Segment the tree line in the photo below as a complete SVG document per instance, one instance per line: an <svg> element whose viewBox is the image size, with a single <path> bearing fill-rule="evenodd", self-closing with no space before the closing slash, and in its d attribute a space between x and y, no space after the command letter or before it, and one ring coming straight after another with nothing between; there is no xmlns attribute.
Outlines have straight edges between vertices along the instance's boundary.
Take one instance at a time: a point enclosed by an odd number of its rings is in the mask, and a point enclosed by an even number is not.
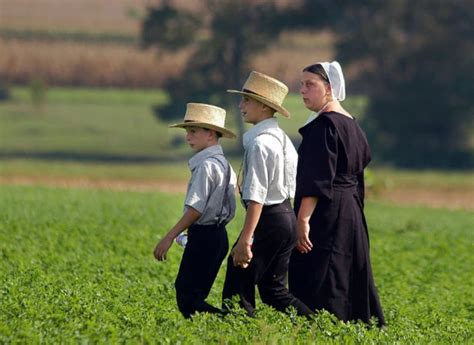
<svg viewBox="0 0 474 345"><path fill-rule="evenodd" d="M180 8L173 1L163 1L158 5L148 7L142 26L141 40L144 47L157 46L163 49L175 51L194 45L194 49L181 75L166 82L165 89L170 93L170 102L156 111L162 118L181 116L183 104L190 100L223 104L230 106L235 105L235 99L223 95L222 91L230 86L241 85L249 71L251 58L263 51L276 41L282 32L305 30L330 30L336 37L336 58L346 70L350 69L357 71L349 83L369 97L369 104L363 125L367 131L376 158L381 162L408 168L474 169L474 87L471 79L474 74L474 9L469 0L420 0L415 2L407 0L363 0L355 2L348 0L305 0L298 2L280 2L265 0L200 0L193 9Z"/></svg>

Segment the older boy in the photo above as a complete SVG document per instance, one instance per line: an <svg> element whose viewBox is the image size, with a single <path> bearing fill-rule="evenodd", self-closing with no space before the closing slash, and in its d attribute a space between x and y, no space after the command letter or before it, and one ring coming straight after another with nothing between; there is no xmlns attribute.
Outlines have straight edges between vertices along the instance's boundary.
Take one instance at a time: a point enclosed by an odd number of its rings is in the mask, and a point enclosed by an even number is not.
<svg viewBox="0 0 474 345"><path fill-rule="evenodd" d="M170 126L185 128L187 142L195 154L189 161L189 165L192 175L188 186L183 215L177 223L157 245L154 251L154 255L158 261L166 260L166 255L174 239L184 230L188 228L188 239L175 283L177 303L180 311L187 319L196 312L203 312L220 313L219 309L205 302L222 262L228 252L228 240L225 226L235 215L235 189L236 179L234 171L224 156L222 148L218 142L220 137L235 138L235 134L224 127L226 114L224 109L211 105L195 103L188 103L183 123Z"/></svg>
<svg viewBox="0 0 474 345"><path fill-rule="evenodd" d="M281 106L288 92L287 86L275 79L260 73L252 71L241 91L227 90L243 95L239 106L245 122L253 124L255 126L245 133L243 139L245 152L242 165L243 181L239 187L242 199L247 209L243 228L228 260L227 271L223 293L224 308L228 308L227 300L237 295L240 299L240 304L252 317L255 307L255 285L258 286L262 301L280 311L285 311L291 306L295 308L298 314L307 316L312 314L311 310L299 300L290 294L286 286L286 278L290 255L296 243L296 221L290 200L294 196L297 153L291 141L279 127L274 114L278 112L288 118L289 112Z"/></svg>

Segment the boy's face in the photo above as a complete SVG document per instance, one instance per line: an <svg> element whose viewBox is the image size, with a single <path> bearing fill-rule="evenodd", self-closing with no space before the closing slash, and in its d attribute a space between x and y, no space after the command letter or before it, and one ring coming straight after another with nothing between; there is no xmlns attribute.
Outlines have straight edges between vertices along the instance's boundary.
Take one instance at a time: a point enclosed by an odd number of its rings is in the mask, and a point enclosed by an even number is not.
<svg viewBox="0 0 474 345"><path fill-rule="evenodd" d="M264 104L250 97L243 95L239 107L244 121L248 123L255 124L259 122L263 119L262 117L262 113L265 106Z"/></svg>
<svg viewBox="0 0 474 345"><path fill-rule="evenodd" d="M215 144L217 140L214 132L210 130L198 127L186 127L186 140L188 144L194 152L198 152L210 146Z"/></svg>

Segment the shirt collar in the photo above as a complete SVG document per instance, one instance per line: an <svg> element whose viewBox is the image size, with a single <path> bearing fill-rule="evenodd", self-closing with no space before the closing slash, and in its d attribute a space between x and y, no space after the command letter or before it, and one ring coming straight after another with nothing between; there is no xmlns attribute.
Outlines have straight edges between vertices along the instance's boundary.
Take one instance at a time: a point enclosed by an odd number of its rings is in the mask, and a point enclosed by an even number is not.
<svg viewBox="0 0 474 345"><path fill-rule="evenodd" d="M243 136L243 143L245 150L249 146L258 135L265 131L269 129L279 128L277 118L273 117L264 120L258 123L253 127L246 132Z"/></svg>
<svg viewBox="0 0 474 345"><path fill-rule="evenodd" d="M219 155L219 154L223 155L223 151L221 146L218 144L206 148L202 150L197 153L188 161L188 165L191 171L192 171L197 167L202 164L203 161L212 156Z"/></svg>

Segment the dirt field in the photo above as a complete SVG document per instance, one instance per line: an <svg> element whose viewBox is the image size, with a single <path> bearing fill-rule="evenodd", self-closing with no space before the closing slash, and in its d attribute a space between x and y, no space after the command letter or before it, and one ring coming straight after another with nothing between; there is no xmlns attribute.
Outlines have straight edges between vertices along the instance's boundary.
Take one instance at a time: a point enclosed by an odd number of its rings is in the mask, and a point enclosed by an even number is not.
<svg viewBox="0 0 474 345"><path fill-rule="evenodd" d="M394 188L379 190L375 193L369 191L368 195L368 199L393 203L403 205L416 205L437 208L462 209L474 209L474 191L472 188L450 187L425 187L399 186ZM35 185L59 187L64 188L78 188L126 191L179 193L186 193L186 183L173 181L159 180L146 181L132 180L121 180L78 178L61 178L39 177L4 177L0 176L0 184L29 185Z"/></svg>

